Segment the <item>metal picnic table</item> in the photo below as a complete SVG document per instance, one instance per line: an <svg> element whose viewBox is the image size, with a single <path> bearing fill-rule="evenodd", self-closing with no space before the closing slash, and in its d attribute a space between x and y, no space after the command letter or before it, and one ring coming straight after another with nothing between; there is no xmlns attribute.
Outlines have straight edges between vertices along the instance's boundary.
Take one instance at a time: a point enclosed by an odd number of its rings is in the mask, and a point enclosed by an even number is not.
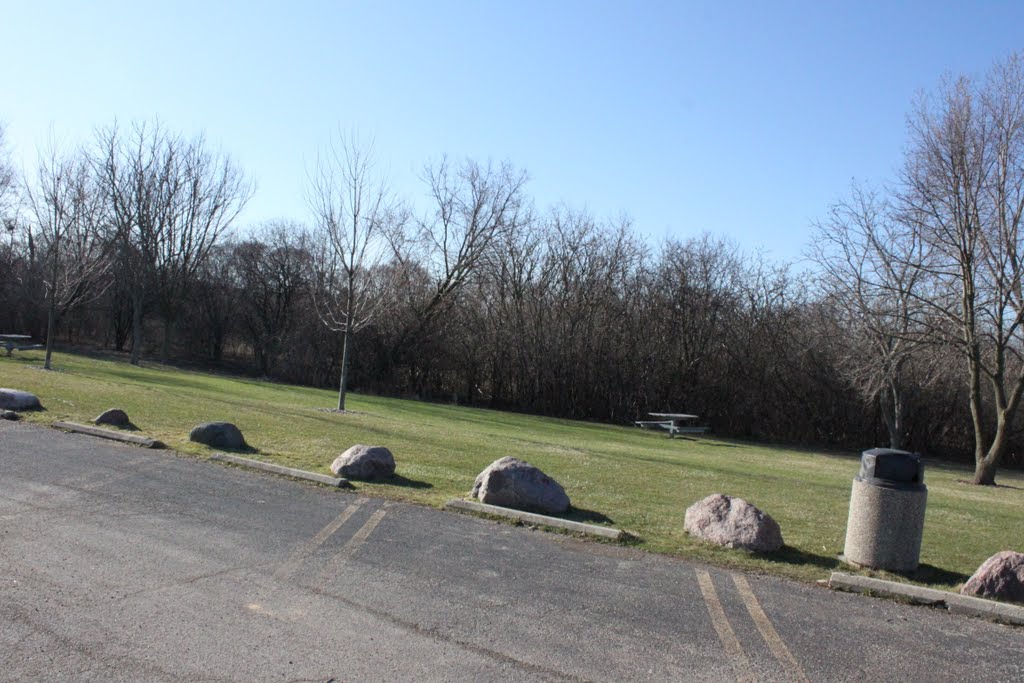
<svg viewBox="0 0 1024 683"><path fill-rule="evenodd" d="M9 358L14 350L31 350L44 348L43 345L30 343L32 338L30 335L14 334L0 334L0 348L6 349L6 356Z"/></svg>
<svg viewBox="0 0 1024 683"><path fill-rule="evenodd" d="M650 412L650 416L661 419L639 421L633 422L637 426L643 428L653 428L666 430L670 439L677 434L686 433L704 434L709 427L691 425L692 421L698 419L698 415L679 413L670 413Z"/></svg>

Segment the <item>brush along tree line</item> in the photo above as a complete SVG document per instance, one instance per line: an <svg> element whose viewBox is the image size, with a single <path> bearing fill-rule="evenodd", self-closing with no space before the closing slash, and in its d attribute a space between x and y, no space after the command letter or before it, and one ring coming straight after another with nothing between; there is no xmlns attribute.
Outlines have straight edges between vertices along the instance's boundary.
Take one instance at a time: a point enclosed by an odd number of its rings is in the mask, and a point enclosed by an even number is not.
<svg viewBox="0 0 1024 683"><path fill-rule="evenodd" d="M804 443L861 446L880 443L973 459L977 484L992 484L1000 464L1020 464L1019 407L1024 389L1022 221L1024 217L1024 65L1014 55L980 78L949 78L918 100L908 118L908 141L902 170L884 191L856 186L814 227L809 274L708 235L653 244L625 219L606 221L564 206L540 210L529 200L526 174L510 165L444 159L423 169L425 202L414 206L391 191L375 167L371 146L343 136L324 146L306 179L309 222L282 219L254 227L236 224L254 186L228 156L212 151L204 139L178 136L156 122L108 126L78 148L41 151L35 176L19 180L5 154L0 169L0 202L5 228L0 245L0 330L129 351L133 363L146 355L206 362L286 381L339 387L339 410L347 387L566 417L626 422L652 409L679 408L707 416L718 434Z"/></svg>

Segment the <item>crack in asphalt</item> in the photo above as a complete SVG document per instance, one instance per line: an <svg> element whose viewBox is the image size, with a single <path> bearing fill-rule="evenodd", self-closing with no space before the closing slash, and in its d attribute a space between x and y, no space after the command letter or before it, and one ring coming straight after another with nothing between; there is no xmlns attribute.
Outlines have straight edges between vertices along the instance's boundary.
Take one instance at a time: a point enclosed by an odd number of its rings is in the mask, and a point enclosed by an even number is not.
<svg viewBox="0 0 1024 683"><path fill-rule="evenodd" d="M393 626L439 642L450 644L501 663L511 665L528 672L554 677L558 680L569 681L573 683L595 683L590 679L586 678L522 660L502 652L488 648L442 633L435 627L426 627L420 624L406 620L394 614L324 589L313 587L305 587L309 592L339 602L347 607L362 611Z"/></svg>

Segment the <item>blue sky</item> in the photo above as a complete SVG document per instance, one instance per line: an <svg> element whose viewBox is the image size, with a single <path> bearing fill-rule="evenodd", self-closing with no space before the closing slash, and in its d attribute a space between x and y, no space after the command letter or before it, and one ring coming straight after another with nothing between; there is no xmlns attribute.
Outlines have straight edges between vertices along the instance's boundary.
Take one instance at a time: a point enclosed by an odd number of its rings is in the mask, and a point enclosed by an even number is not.
<svg viewBox="0 0 1024 683"><path fill-rule="evenodd" d="M638 231L656 240L711 232L784 260L799 258L815 221L855 178L879 184L892 178L901 161L907 112L917 90L934 88L943 72L981 74L995 61L1023 47L1024 3L852 2L441 2L120 2L58 3L42 1L7 3L0 14L0 111L16 163L29 167L50 133L67 142L86 140L97 125L158 117L170 127L188 134L204 131L209 142L232 155L256 180L258 191L240 219L244 225L278 217L305 220L304 180L317 150L339 129L374 138L377 156L399 194L422 201L422 166L440 155L510 161L530 174L529 191L541 208L557 203L588 209L600 219L629 215Z"/></svg>

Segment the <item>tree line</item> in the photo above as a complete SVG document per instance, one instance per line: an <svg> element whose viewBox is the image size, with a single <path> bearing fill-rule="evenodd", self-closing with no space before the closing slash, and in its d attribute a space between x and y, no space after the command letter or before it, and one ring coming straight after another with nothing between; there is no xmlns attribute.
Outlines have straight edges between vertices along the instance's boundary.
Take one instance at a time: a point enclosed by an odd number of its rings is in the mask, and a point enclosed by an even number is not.
<svg viewBox="0 0 1024 683"><path fill-rule="evenodd" d="M421 176L424 201L415 205L394 193L375 167L371 146L340 136L324 146L307 178L308 217L240 227L235 220L254 190L243 170L200 137L183 137L155 122L100 128L89 142L71 149L46 148L29 179L0 164L0 209L5 217L0 253L0 331L28 333L47 342L46 367L55 341L124 351L135 364L145 358L198 363L276 380L339 388L337 409L344 410L346 389L565 417L627 423L655 410L696 412L719 435L821 446L862 447L889 445L974 462L976 484L993 484L998 466L1020 464L1019 406L1024 388L1021 220L1024 216L1024 68L1013 56L982 79L952 78L921 98L909 117L909 140L901 175L882 190L856 186L815 225L808 266L779 263L709 234L652 243L624 219L606 220L569 206L538 208L528 195L527 173L511 165L443 158L426 166Z"/></svg>

